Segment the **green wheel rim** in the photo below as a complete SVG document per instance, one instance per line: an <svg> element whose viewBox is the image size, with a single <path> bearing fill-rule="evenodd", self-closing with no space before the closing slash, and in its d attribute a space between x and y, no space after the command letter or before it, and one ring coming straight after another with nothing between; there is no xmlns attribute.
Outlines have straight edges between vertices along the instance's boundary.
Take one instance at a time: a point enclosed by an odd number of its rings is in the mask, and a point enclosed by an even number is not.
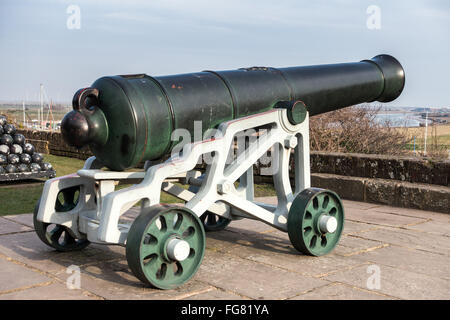
<svg viewBox="0 0 450 320"><path fill-rule="evenodd" d="M47 245L59 251L65 252L70 251L74 251L83 249L91 243L86 239L77 239L67 227L60 225L42 222L37 220L37 216L40 202L40 198L35 207L33 215L33 221L35 230L39 238ZM80 189L79 185L71 188L64 189L59 192L57 198L55 205L55 210L58 212L67 212L75 208L78 203L77 192L79 196Z"/></svg>
<svg viewBox="0 0 450 320"><path fill-rule="evenodd" d="M212 213L208 211L205 212L205 213L200 216L200 220L201 220L205 229L205 231L220 231L224 229L228 226L231 221L232 220L217 215Z"/></svg>
<svg viewBox="0 0 450 320"><path fill-rule="evenodd" d="M344 227L344 211L342 203L338 195L329 190L314 188L304 189L294 200L288 215L288 234L291 242L296 249L303 253L308 255L319 256L324 255L332 251L339 241ZM323 216L331 216L337 219L337 229L332 233L328 233L322 232L319 226L319 219Z"/></svg>
<svg viewBox="0 0 450 320"><path fill-rule="evenodd" d="M144 208L140 215L136 218L131 227L128 234L126 246L126 255L129 267L137 278L143 282L157 288L164 289L170 289L178 287L188 281L197 271L203 259L205 248L205 232L201 221L193 212L185 208L174 206L159 205L148 208ZM181 261L172 260L167 253L167 245L169 241L174 238L186 241L190 248L189 255L185 260Z"/></svg>

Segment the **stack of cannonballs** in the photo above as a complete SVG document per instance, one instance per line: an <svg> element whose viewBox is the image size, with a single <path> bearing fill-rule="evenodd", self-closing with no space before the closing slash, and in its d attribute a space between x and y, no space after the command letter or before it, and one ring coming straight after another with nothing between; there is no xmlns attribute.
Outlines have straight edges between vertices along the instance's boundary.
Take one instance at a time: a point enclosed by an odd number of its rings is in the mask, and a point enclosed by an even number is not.
<svg viewBox="0 0 450 320"><path fill-rule="evenodd" d="M30 143L26 143L24 135L16 133L16 129L14 125L8 123L6 117L0 115L0 174L6 174L30 172L36 173L37 172L53 170L51 164L43 161L43 156L39 153L35 152L34 146Z"/></svg>

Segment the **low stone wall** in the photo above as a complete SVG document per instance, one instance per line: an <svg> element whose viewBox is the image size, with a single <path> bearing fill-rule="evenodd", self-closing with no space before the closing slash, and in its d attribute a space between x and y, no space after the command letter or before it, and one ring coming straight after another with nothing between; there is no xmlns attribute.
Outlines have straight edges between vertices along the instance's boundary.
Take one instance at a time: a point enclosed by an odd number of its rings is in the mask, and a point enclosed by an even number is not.
<svg viewBox="0 0 450 320"><path fill-rule="evenodd" d="M402 181L416 183L422 183L446 186L450 186L450 160L436 161L418 158L410 157L387 156L381 155L353 154L337 153L311 152L311 172L333 174L346 176L372 178Z"/></svg>
<svg viewBox="0 0 450 320"><path fill-rule="evenodd" d="M59 132L44 131L28 130L19 129L17 131L25 136L28 142L32 143L35 147L38 152L42 153L68 157L77 158L84 160L93 155L87 147L79 149L74 148L67 145L63 139L61 133Z"/></svg>
<svg viewBox="0 0 450 320"><path fill-rule="evenodd" d="M446 213L450 213L450 188L448 187L435 185L397 181L393 180L351 177L329 174L318 174L316 173L311 175L311 182L313 186L333 190L341 197L345 199L402 207L426 210Z"/></svg>

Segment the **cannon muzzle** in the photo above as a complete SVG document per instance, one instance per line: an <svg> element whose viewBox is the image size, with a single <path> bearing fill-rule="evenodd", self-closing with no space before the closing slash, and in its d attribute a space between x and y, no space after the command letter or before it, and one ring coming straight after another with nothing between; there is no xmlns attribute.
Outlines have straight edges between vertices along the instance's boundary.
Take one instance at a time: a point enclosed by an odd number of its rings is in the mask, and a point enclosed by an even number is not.
<svg viewBox="0 0 450 320"><path fill-rule="evenodd" d="M178 75L154 77L143 74L102 77L93 83L91 87L78 90L73 99L73 110L66 115L62 121L61 130L65 141L73 146L80 147L89 145L93 153L104 165L114 170L123 170L134 166L142 161L158 159L169 153L176 143L170 139L172 132L177 129L187 129L193 137L194 121L201 121L203 132L211 128L215 128L222 122L263 112L275 107L281 101L302 101L311 116L361 103L374 101L389 102L397 98L402 92L405 82L404 70L396 59L388 55L380 55L362 62L285 68L255 67L226 71L207 71Z"/></svg>

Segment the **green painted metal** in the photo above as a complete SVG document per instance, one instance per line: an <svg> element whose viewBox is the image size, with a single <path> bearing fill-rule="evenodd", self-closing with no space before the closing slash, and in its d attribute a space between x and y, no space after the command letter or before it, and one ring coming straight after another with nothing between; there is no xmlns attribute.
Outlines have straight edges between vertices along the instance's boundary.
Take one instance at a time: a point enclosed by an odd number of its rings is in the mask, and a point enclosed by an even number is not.
<svg viewBox="0 0 450 320"><path fill-rule="evenodd" d="M171 151L176 142L171 140L171 134L176 129L187 129L194 137L194 121L201 121L203 133L210 128L215 128L222 122L266 111L274 107L279 101L303 102L304 106L294 104L295 108L290 111L291 122L301 122L305 115L304 108L309 112L310 116L365 102L375 101L386 102L394 100L403 90L405 80L403 68L395 58L387 55L379 55L370 60L364 60L360 62L288 68L273 68L257 67L226 71L208 71L170 76L152 77L144 74L103 77L94 82L90 88L79 90L74 96L74 110L62 120L62 134L69 144L80 147L89 145L94 155L105 165L114 170L123 170L134 166L141 161L159 159Z"/></svg>
<svg viewBox="0 0 450 320"><path fill-rule="evenodd" d="M91 243L86 239L76 239L67 227L43 222L37 220L37 216L40 202L40 198L35 207L33 214L33 220L35 231L42 242L58 251L66 252L80 250L88 246ZM58 193L57 200L55 204L55 210L58 212L68 212L76 207L78 200L75 193L79 192L79 186L75 187L69 188L62 190Z"/></svg>
<svg viewBox="0 0 450 320"><path fill-rule="evenodd" d="M282 108L287 109L287 115L288 119L291 124L296 125L302 123L305 119L307 114L307 110L306 106L303 101L298 100L296 101L282 101L278 102L275 106L275 108Z"/></svg>
<svg viewBox="0 0 450 320"><path fill-rule="evenodd" d="M308 255L319 256L329 253L337 244L341 236L344 226L344 209L341 201L338 195L332 191L318 188L310 188L302 191L294 200L288 214L288 234L291 242L296 249L303 253ZM324 215L334 216L337 220L337 228L335 232L331 233L323 233L319 227L319 219Z"/></svg>
<svg viewBox="0 0 450 320"><path fill-rule="evenodd" d="M147 208L143 208L140 214L133 223L129 231L126 244L126 255L129 267L137 278L143 282L157 288L164 289L170 289L178 287L189 280L197 271L202 261L204 255L206 239L204 230L201 222L197 216L191 211L185 208L177 206L157 205ZM191 249L188 258L182 261L174 261L169 258L166 251L167 244L173 237L187 241Z"/></svg>
<svg viewBox="0 0 450 320"><path fill-rule="evenodd" d="M205 231L209 232L218 231L224 230L229 224L232 220L217 215L212 213L208 211L205 212L205 213L200 216L200 220L202 221Z"/></svg>

